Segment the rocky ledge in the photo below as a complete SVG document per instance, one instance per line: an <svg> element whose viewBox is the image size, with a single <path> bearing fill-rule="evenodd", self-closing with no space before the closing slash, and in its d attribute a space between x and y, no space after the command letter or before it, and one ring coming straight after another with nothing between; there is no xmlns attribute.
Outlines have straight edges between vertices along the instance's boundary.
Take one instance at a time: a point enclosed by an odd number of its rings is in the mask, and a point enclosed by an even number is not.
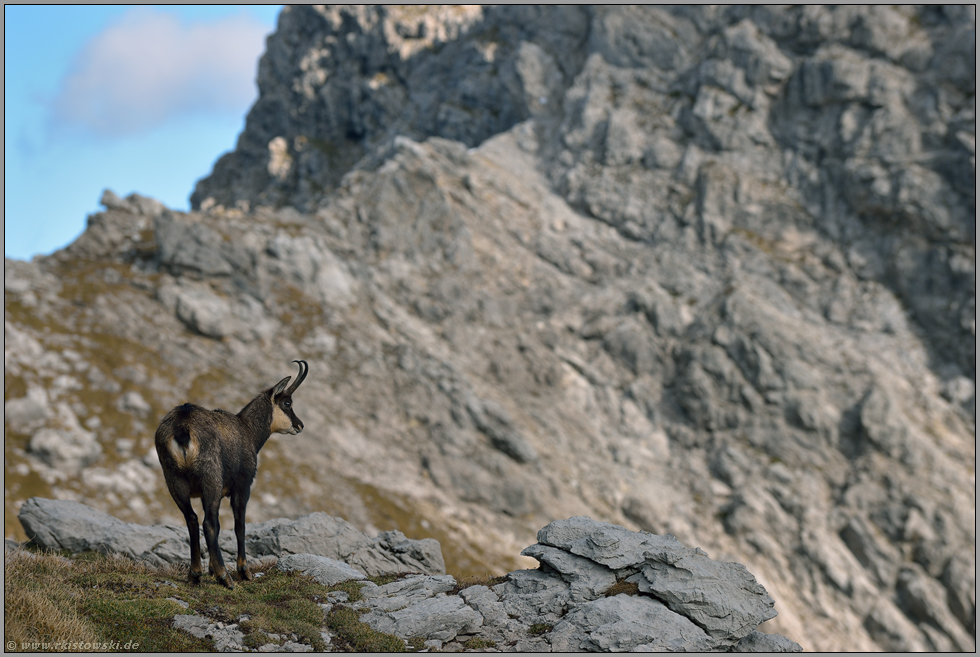
<svg viewBox="0 0 980 657"><path fill-rule="evenodd" d="M741 651L799 652L800 645L782 636L760 632L757 626L776 616L773 599L742 564L713 561L701 548L687 548L671 535L654 535L579 516L553 522L538 531L536 543L521 552L540 561L538 570L514 570L490 585L461 586L451 575L445 575L440 545L434 539L410 540L398 532L384 532L371 539L340 519L316 512L293 520L281 519L248 525L246 547L251 557L276 556L279 570L301 572L328 586L350 580L365 580L358 601L341 592L331 593L323 607L326 615L337 605L350 606L370 628L408 641L422 639L427 648L456 651L477 645L508 651ZM33 545L75 552L90 550L120 553L157 564L182 562L189 553L185 529L173 526L144 526L126 523L77 502L33 498L24 504L19 517ZM174 626L212 639L225 650L241 649L242 632L203 616L178 615ZM365 577L408 571L422 571L379 586ZM221 549L231 559L232 533L222 532ZM310 649L295 643L296 650Z"/></svg>
<svg viewBox="0 0 980 657"><path fill-rule="evenodd" d="M291 520L282 518L247 525L246 552L253 559L302 553L309 553L344 562L369 576L409 571L430 574L445 574L445 565L439 542L433 539L409 540L400 531L385 531L374 537L367 536L342 519L332 517L325 513L313 513ZM120 554L155 565L186 563L190 553L188 532L185 526L165 525L142 525L124 522L110 515L78 502L32 497L23 504L18 516L32 546L77 553L89 551ZM226 563L233 563L237 555L234 531L224 530L219 533L219 546ZM202 531L201 555L208 554Z"/></svg>

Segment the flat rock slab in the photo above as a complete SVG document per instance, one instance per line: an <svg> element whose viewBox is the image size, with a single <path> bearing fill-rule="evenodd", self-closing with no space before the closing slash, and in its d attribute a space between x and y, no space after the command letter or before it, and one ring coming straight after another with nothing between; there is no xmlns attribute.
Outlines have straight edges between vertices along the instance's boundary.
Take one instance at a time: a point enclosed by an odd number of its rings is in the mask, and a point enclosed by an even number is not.
<svg viewBox="0 0 980 657"><path fill-rule="evenodd" d="M176 615L173 621L173 627L187 632L198 638L210 638L214 643L217 652L234 651L241 651L245 635L237 629L237 625L232 625L225 627L220 627L214 622L205 617L196 615Z"/></svg>
<svg viewBox="0 0 980 657"><path fill-rule="evenodd" d="M70 500L52 500L34 497L27 500L21 508L19 518L29 539L29 544L56 550L63 550L75 554L88 551L122 554L139 561L145 561L153 565L162 565L166 563L178 563L189 559L189 540L186 528L166 525L145 526L127 523L88 506Z"/></svg>
<svg viewBox="0 0 980 657"><path fill-rule="evenodd" d="M670 610L659 601L643 596L618 595L585 603L565 616L551 633L551 643L553 651L602 651L607 652L636 651L709 651L719 647L704 631L687 618Z"/></svg>
<svg viewBox="0 0 980 657"><path fill-rule="evenodd" d="M538 543L558 548L617 570L633 567L643 563L649 558L668 563L685 557L692 553L705 554L698 548L691 549L684 546L672 535L657 535L646 532L633 532L623 527L581 516L555 521L542 528L537 535Z"/></svg>
<svg viewBox="0 0 980 657"><path fill-rule="evenodd" d="M368 588L361 591L362 600L354 604L354 608L368 608L389 611L397 610L430 598L438 594L447 592L456 586L456 581L450 574L441 576L411 576L403 578L382 586Z"/></svg>
<svg viewBox="0 0 980 657"><path fill-rule="evenodd" d="M343 561L370 576L403 572L421 572L429 574L445 574L445 565L439 543L433 539L411 540L398 531L386 531L373 538L360 532L346 521L321 512L316 512L293 519L277 519L247 525L246 552L251 556L309 553ZM234 552L234 534L222 532L222 551Z"/></svg>
<svg viewBox="0 0 980 657"><path fill-rule="evenodd" d="M595 599L616 583L616 576L611 568L560 549L540 544L536 544L524 549L520 554L532 557L558 572L564 580L570 584L570 600L577 602Z"/></svg>
<svg viewBox="0 0 980 657"><path fill-rule="evenodd" d="M641 592L648 593L663 601L669 608L690 618L715 638L731 644L746 636L762 622L776 616L774 601L742 564L717 562L705 556L693 555L670 564L651 562L641 572L627 580L637 583Z"/></svg>
<svg viewBox="0 0 980 657"><path fill-rule="evenodd" d="M344 562L313 554L296 554L281 556L276 565L279 570L284 572L297 571L311 577L324 586L331 586L338 583L351 580L365 580L365 575L359 571L349 566Z"/></svg>
<svg viewBox="0 0 980 657"><path fill-rule="evenodd" d="M428 598L394 611L387 611L376 609L361 616L361 621L378 631L396 635L402 638L422 637L427 640L433 639L444 641L452 640L460 633L474 634L484 622L482 616L468 605L458 596L439 595L435 597Z"/></svg>

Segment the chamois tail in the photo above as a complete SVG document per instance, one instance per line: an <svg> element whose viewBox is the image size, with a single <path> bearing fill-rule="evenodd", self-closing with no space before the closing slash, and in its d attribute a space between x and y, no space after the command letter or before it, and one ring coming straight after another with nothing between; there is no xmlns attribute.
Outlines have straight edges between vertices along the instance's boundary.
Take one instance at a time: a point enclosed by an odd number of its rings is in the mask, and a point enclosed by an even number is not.
<svg viewBox="0 0 980 657"><path fill-rule="evenodd" d="M173 439L182 449L186 450L191 440L191 435L189 429L189 421L194 406L188 402L174 409Z"/></svg>

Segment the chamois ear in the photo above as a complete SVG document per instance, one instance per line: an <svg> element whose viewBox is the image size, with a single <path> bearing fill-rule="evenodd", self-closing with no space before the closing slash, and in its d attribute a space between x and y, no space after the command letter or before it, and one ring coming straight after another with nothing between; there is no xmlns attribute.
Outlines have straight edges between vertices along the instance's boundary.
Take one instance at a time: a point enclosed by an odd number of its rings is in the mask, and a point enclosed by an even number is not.
<svg viewBox="0 0 980 657"><path fill-rule="evenodd" d="M272 393L272 397L274 398L283 392L283 391L290 380L292 376L287 376L279 382L275 386Z"/></svg>

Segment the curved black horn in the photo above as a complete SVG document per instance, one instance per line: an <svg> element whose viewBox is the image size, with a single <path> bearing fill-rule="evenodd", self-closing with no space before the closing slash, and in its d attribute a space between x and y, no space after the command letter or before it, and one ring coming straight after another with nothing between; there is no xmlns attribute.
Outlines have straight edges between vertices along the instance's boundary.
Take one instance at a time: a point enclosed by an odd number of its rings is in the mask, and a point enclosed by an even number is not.
<svg viewBox="0 0 980 657"><path fill-rule="evenodd" d="M289 395L293 394L306 377L309 369L306 361L300 360L295 360L291 362L299 364L299 373L296 379L292 384L285 392L284 394Z"/></svg>

